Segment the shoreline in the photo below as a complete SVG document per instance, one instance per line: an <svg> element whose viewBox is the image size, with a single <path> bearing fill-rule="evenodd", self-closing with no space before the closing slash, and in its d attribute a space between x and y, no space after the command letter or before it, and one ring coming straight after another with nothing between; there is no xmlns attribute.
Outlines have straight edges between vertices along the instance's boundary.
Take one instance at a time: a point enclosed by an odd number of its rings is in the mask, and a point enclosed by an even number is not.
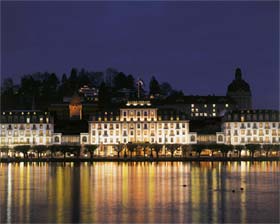
<svg viewBox="0 0 280 224"><path fill-rule="evenodd" d="M224 158L220 157L214 158L209 157L191 158L176 157L172 158L171 157L167 158L140 158L135 157L129 158L125 158L105 157L96 157L92 158L39 158L41 159L35 158L0 158L0 163L14 163L27 162L25 163L32 162L46 162L51 163L72 162L76 163L91 162L125 162L123 163L130 162L230 162L253 161L259 162L263 161L280 161L280 157L267 157L269 158L264 157L250 158L252 157L234 158Z"/></svg>

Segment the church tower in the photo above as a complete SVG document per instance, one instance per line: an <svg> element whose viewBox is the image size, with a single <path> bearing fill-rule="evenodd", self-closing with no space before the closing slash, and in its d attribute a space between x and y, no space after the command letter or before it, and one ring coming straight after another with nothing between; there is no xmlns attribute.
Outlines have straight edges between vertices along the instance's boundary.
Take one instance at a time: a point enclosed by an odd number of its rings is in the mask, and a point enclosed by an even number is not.
<svg viewBox="0 0 280 224"><path fill-rule="evenodd" d="M81 120L82 118L82 106L81 99L77 93L75 91L75 93L72 98L69 105L69 113L70 119L77 120Z"/></svg>
<svg viewBox="0 0 280 224"><path fill-rule="evenodd" d="M235 79L228 85L227 92L227 96L228 96L234 100L236 102L239 109L251 109L252 107L252 96L249 84L244 80L242 78L242 73L240 68L237 68L235 72Z"/></svg>

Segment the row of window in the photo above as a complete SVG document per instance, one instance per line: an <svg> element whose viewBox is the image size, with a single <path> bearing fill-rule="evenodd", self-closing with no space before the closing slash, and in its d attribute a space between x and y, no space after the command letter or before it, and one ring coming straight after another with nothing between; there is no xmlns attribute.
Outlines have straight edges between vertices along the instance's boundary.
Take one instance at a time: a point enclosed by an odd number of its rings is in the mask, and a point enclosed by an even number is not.
<svg viewBox="0 0 280 224"><path fill-rule="evenodd" d="M45 141L43 137L41 137L37 139L33 138L1 138L1 143L6 144L6 143L11 144L25 144L23 143L28 144L50 144L51 142L51 138L45 138Z"/></svg>
<svg viewBox="0 0 280 224"><path fill-rule="evenodd" d="M2 124L1 127L3 129L9 129L7 130L15 129L26 129L24 128L28 129L32 128L33 129L43 129L45 127L46 129L50 129L50 125L49 124L45 125L41 124L36 124L38 125L34 124L30 125L31 124L18 124L20 125L16 124L8 124L6 125Z"/></svg>
<svg viewBox="0 0 280 224"><path fill-rule="evenodd" d="M240 119L241 122L248 121L258 121L269 120L271 115L271 120L277 120L279 115L276 113L274 113L270 115L268 114L253 114L241 115L241 116L238 114L229 114L227 115L227 119L230 120L238 121Z"/></svg>
<svg viewBox="0 0 280 224"><path fill-rule="evenodd" d="M233 127L238 128L236 127L245 128L263 128L267 129L272 128L277 128L277 123L275 122L271 123L267 122L259 122L251 123L253 122L244 123L234 122L233 124L231 123L226 123L226 128L230 128ZM279 129L280 127L280 122L278 125Z"/></svg>
<svg viewBox="0 0 280 224"><path fill-rule="evenodd" d="M233 139L233 143L275 143L280 142L280 138L274 137L271 138L267 137L252 137L254 138L249 137L245 138L246 137L237 138L239 137L234 137ZM227 138L227 143L231 143L231 138Z"/></svg>
<svg viewBox="0 0 280 224"><path fill-rule="evenodd" d="M39 121L40 123L44 123L44 118L42 117L40 117L38 121L38 117L28 117L26 118L22 116L18 118L16 115L16 117L10 116L7 118L7 122L10 123L19 123L17 122L24 123L30 123L32 120L32 123L37 123ZM46 116L45 123L49 123L49 118L47 117Z"/></svg>
<svg viewBox="0 0 280 224"><path fill-rule="evenodd" d="M249 135L265 135L263 134L269 135L271 133L273 135L277 135L277 131L276 129L268 130L270 129L262 130L264 129L254 130L249 130L251 129L247 130L242 129L240 130L235 130L232 132L230 131L232 130L228 130L227 133L226 131L227 135L231 135L231 133L233 133L233 135L246 135L244 134ZM280 134L280 129L278 132L279 136Z"/></svg>
<svg viewBox="0 0 280 224"><path fill-rule="evenodd" d="M161 138L161 137L156 140L156 138L150 137L152 138L145 137L147 138L138 138L130 137L128 138L123 138L122 141L123 143L132 142L147 142L154 143L156 142L161 144L164 143L186 143L186 139L185 137L169 138ZM113 144L121 142L119 138L101 138L103 139L93 137L92 139L92 143L95 144L106 143L104 144L111 143ZM83 143L87 141L86 137L82 139ZM195 142L195 140L193 137L191 142Z"/></svg>
<svg viewBox="0 0 280 224"><path fill-rule="evenodd" d="M117 136L121 133L117 130L113 131L114 130L106 131L108 130L101 131L97 131L93 130L92 133L93 136L97 135L96 134L100 136L108 136L108 135L113 136ZM129 131L124 130L123 132L123 136L127 136L128 134L126 133L130 133L130 135L134 135L134 133L138 135L139 136L144 135L148 135L155 136L155 132L154 131L150 131L150 132L144 130L144 131L137 130L136 132L132 131L132 130L128 132ZM183 130L184 131L178 130L177 131L171 130L167 130L163 132L161 131L163 130L159 130L158 133L158 135L162 135L164 132L164 135L174 136L175 135L184 135L187 133Z"/></svg>
<svg viewBox="0 0 280 224"><path fill-rule="evenodd" d="M45 134L46 136L51 135L51 131L47 130L45 131L41 131L43 130L37 131L33 130L33 131L28 130L24 131L13 131L9 130L11 131L1 131L1 136L7 136L5 135L12 136L28 136L26 137L33 135L33 136L36 135L43 136Z"/></svg>
<svg viewBox="0 0 280 224"><path fill-rule="evenodd" d="M156 127L156 123L151 123L149 124L145 123L143 124L139 123L135 124L131 123L132 124L123 123L122 126L122 128L132 128L134 129L135 127L140 129L141 128L146 129L150 128L154 128ZM157 126L159 128L169 129L170 128L174 128L178 129L187 127L186 126L185 123L158 123ZM118 129L120 128L120 124L94 124L93 122L92 127L92 129L96 129L94 128L101 129Z"/></svg>
<svg viewBox="0 0 280 224"><path fill-rule="evenodd" d="M155 114L154 110L149 110L150 113L147 112L149 111L144 110L146 111L134 110L126 110L128 111L123 111L122 115L125 117L128 116L148 116L148 114L151 116L155 116Z"/></svg>

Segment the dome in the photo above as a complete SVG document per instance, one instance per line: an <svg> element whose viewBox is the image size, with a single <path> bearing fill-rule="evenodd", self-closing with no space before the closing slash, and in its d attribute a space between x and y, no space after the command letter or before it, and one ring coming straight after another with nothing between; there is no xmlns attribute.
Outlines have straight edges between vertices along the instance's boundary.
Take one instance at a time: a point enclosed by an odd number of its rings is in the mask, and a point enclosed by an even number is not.
<svg viewBox="0 0 280 224"><path fill-rule="evenodd" d="M237 92L241 91L251 93L250 87L248 83L244 80L243 81L242 76L241 69L239 68L237 68L235 74L235 78L228 86L227 92Z"/></svg>

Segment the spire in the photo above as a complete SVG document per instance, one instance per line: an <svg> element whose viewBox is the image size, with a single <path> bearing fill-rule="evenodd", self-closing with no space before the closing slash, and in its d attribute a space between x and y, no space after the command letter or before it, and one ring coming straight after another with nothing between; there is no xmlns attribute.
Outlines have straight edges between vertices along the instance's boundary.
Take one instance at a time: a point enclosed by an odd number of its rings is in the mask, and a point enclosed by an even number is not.
<svg viewBox="0 0 280 224"><path fill-rule="evenodd" d="M139 100L141 96L141 91L143 87L144 83L140 78L139 78L137 82L137 96Z"/></svg>
<svg viewBox="0 0 280 224"><path fill-rule="evenodd" d="M242 73L240 68L237 68L235 72L235 80L242 80Z"/></svg>

